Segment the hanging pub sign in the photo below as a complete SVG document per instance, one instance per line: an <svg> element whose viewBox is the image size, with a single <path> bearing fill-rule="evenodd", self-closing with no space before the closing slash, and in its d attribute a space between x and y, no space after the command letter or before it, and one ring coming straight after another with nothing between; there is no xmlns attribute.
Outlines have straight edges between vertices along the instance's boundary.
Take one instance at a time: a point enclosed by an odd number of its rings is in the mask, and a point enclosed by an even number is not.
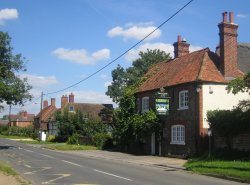
<svg viewBox="0 0 250 185"><path fill-rule="evenodd" d="M168 93L166 93L164 88L162 88L161 87L160 92L156 93L155 99L155 103L156 113L158 115L168 115L169 113L169 98Z"/></svg>

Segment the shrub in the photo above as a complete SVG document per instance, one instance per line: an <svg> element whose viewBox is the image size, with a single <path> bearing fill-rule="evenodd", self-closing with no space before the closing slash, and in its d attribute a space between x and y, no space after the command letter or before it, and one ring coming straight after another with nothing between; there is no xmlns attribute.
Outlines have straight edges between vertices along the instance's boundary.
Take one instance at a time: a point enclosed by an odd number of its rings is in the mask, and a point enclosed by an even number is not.
<svg viewBox="0 0 250 185"><path fill-rule="evenodd" d="M49 142L55 142L56 138L56 136L54 135L48 135L47 140Z"/></svg>
<svg viewBox="0 0 250 185"><path fill-rule="evenodd" d="M33 139L34 135L36 135L34 131L34 127L33 126L21 127L11 126L8 131L9 133L9 135L17 136L32 137Z"/></svg>
<svg viewBox="0 0 250 185"><path fill-rule="evenodd" d="M112 147L113 144L112 139L110 135L105 133L98 133L94 135L93 139L94 145L98 147L103 149Z"/></svg>
<svg viewBox="0 0 250 185"><path fill-rule="evenodd" d="M1 134L5 135L6 133L7 131L8 133L8 125L0 125L0 134Z"/></svg>
<svg viewBox="0 0 250 185"><path fill-rule="evenodd" d="M68 138L67 143L68 144L80 144L80 139L81 135L76 133L74 134Z"/></svg>

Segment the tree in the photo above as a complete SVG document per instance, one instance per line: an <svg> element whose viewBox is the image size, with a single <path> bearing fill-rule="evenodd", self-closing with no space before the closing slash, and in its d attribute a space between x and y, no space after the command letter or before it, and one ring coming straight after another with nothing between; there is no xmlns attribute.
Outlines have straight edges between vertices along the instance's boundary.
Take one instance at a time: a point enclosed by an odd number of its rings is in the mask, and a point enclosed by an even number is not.
<svg viewBox="0 0 250 185"><path fill-rule="evenodd" d="M126 87L133 85L138 82L149 69L151 66L160 62L171 59L170 58L170 56L163 51L157 50L159 49L151 50L148 49L146 52L141 51L139 54L140 58L136 59L133 63L132 66L127 69L125 69L119 65L118 66L117 68L112 71L112 76L113 80L112 84L108 87L108 91L105 93L112 98L114 102L118 103Z"/></svg>
<svg viewBox="0 0 250 185"><path fill-rule="evenodd" d="M15 56L12 52L13 49L10 44L11 43L11 39L8 33L2 32L0 32L0 103L6 102L9 105L18 105L16 104L23 105L27 100L31 100L32 96L29 93L30 88L31 90L31 86L27 83L27 79L22 79L16 74L21 71L26 71L24 63L25 58L23 58L21 54L16 54ZM3 106L0 105L2 108Z"/></svg>
<svg viewBox="0 0 250 185"><path fill-rule="evenodd" d="M245 74L243 78L237 78L231 81L228 86L227 89L230 93L231 90L233 94L237 94L239 92L248 92L250 89L250 70L249 72Z"/></svg>

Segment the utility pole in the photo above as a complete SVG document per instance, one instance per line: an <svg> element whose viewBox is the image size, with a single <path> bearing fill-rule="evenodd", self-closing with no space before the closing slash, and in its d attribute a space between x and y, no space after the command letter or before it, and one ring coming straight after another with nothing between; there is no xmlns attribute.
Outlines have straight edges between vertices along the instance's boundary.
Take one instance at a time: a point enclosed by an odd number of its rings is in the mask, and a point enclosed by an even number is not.
<svg viewBox="0 0 250 185"><path fill-rule="evenodd" d="M39 127L39 132L41 129L42 121L42 117L43 103L43 95L44 95L42 91L41 94L41 98L40 111L40 122L39 120L40 124Z"/></svg>

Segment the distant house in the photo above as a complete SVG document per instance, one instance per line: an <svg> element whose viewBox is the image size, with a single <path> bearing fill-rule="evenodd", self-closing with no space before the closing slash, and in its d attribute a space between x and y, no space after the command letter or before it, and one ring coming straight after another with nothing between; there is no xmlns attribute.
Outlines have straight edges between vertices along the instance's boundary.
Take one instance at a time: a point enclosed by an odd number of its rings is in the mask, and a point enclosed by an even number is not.
<svg viewBox="0 0 250 185"><path fill-rule="evenodd" d="M208 48L189 53L189 45L180 35L174 45L174 59L157 64L150 69L146 75L147 79L139 88L137 96L138 111L143 113L151 109L156 111L156 93L160 94L160 89L166 93L168 105L162 105L166 107L166 115L159 115L163 127L163 131L159 136L153 132L145 139L144 152L153 155L193 155L200 152L203 146L203 139L207 134L209 126L206 117L207 110L226 109L231 109L238 104L240 100L249 99L249 93L239 93L235 95L227 92L226 88L230 80L243 76L245 72L250 71L250 44L237 42L237 34L238 25L233 22L233 13L229 13L229 22L226 11L223 15L223 21L218 24L219 30L219 39L220 43L215 53Z"/></svg>
<svg viewBox="0 0 250 185"><path fill-rule="evenodd" d="M49 124L54 123L55 123L55 116L54 118L55 113L57 110L55 103L55 98L51 98L51 103L52 104L48 105L48 101L46 99L43 103L42 111L41 111L36 115L35 120L35 127L40 131L47 132L49 129Z"/></svg>
<svg viewBox="0 0 250 185"><path fill-rule="evenodd" d="M27 111L23 111L18 114L16 115L10 115L10 121L9 126L11 126L24 127L33 125L35 115L33 114L28 114Z"/></svg>
<svg viewBox="0 0 250 185"><path fill-rule="evenodd" d="M61 108L56 108L55 102L55 98L51 98L51 105L48 106L48 102L46 99L43 103L43 107L42 111L39 112L35 118L35 124L37 129L41 131L43 131L50 134L56 135L58 131L58 127L56 122L55 119L55 115L56 111L62 111L66 109L68 111L74 114L77 110L82 112L85 117L86 120L101 120L100 113L101 110L106 107L107 108L113 108L113 104L101 104L81 103L76 103L74 100L74 95L72 92L69 96L65 95L64 94L61 98Z"/></svg>
<svg viewBox="0 0 250 185"><path fill-rule="evenodd" d="M83 113L87 121L88 120L101 120L100 112L105 108L112 109L113 109L113 105L111 104L102 104L84 103L76 103L74 100L74 95L72 92L69 96L65 95L64 94L61 98L61 110L65 109L73 113L77 110Z"/></svg>

